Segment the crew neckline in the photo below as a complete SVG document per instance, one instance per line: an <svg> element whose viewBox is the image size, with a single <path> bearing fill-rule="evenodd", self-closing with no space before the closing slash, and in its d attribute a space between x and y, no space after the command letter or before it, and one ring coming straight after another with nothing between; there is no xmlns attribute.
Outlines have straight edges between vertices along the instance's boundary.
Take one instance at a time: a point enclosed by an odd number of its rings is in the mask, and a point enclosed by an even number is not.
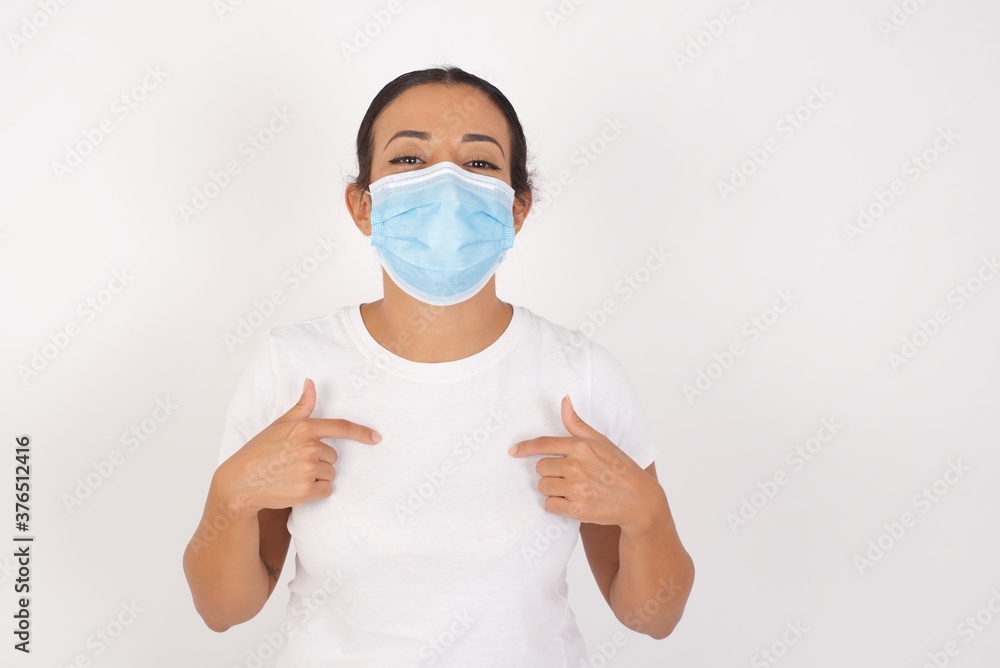
<svg viewBox="0 0 1000 668"><path fill-rule="evenodd" d="M375 365L377 369L412 379L438 381L458 379L480 371L498 360L512 348L523 329L523 324L527 318L524 307L512 303L513 312L512 317L506 328L496 340L484 349L464 358L443 362L421 362L403 358L380 344L367 329L360 312L361 302L343 308L349 333L358 346Z"/></svg>

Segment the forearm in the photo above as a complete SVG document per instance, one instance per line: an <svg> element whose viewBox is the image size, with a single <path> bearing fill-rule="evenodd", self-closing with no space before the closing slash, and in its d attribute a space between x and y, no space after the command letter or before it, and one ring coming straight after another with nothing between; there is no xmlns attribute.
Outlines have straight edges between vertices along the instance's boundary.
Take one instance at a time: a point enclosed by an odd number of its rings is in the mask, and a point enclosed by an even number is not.
<svg viewBox="0 0 1000 668"><path fill-rule="evenodd" d="M680 620L693 584L694 574L693 562L680 541L664 494L659 500L648 527L622 527L619 542L619 568L611 583L610 602L616 617L632 630L660 639L669 635Z"/></svg>
<svg viewBox="0 0 1000 668"><path fill-rule="evenodd" d="M198 612L211 629L220 632L250 619L260 611L267 599L269 591L269 576L260 555L259 525L256 511L246 509L227 499L217 479L213 477L202 518L196 531L184 553L184 571Z"/></svg>

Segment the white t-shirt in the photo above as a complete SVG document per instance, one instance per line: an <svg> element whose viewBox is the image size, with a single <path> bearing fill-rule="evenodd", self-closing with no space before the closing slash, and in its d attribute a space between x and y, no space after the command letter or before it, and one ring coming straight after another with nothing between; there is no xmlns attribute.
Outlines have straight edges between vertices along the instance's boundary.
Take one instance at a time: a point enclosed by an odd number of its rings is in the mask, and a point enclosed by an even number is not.
<svg viewBox="0 0 1000 668"><path fill-rule="evenodd" d="M296 321L270 329L240 380L226 416L219 465L298 401L306 375L314 380L318 398L312 417L345 418L377 430L384 439L374 446L347 439L323 439L338 451L332 495L293 507L287 525L295 546L295 569L278 663L279 668L405 668L413 666L578 668L587 664L586 647L567 601L566 566L578 540L580 521L546 511L534 464L544 455L513 457L506 451L513 443L542 435L569 436L560 418L560 398L568 392L578 415L646 469L657 452L625 368L606 348L517 304L507 330L486 349L460 360L436 363L410 361L381 346L368 332L356 303L312 320Z"/></svg>

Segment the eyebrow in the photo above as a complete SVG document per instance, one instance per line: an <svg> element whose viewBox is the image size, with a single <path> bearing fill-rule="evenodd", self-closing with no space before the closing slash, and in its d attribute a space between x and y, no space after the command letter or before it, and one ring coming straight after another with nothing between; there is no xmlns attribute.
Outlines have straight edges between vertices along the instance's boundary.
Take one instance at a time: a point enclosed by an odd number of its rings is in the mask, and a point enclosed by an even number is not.
<svg viewBox="0 0 1000 668"><path fill-rule="evenodd" d="M402 137L410 137L426 141L429 141L431 137L428 132L412 130L401 130L393 135L386 144L386 148L394 139ZM492 142L500 148L502 155L506 156L503 148L497 140L489 135L472 133L468 133L462 136L462 142L482 142L480 141Z"/></svg>

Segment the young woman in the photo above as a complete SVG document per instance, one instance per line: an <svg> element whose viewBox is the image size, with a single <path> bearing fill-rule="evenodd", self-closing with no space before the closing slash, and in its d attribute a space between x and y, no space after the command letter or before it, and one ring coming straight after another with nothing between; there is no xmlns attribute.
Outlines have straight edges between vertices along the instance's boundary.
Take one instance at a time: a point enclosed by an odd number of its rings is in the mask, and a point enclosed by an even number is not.
<svg viewBox="0 0 1000 668"><path fill-rule="evenodd" d="M565 667L587 665L586 647L567 601L566 565L580 535L597 584L619 621L656 639L669 635L682 615L694 578L693 562L680 541L654 467L655 445L623 365L605 348L528 310L497 299L494 275L529 212L532 200L525 135L508 98L489 83L456 67L409 72L386 84L370 105L357 134L359 174L346 190L346 205L383 269L383 299L337 309L324 316L272 328L239 382L227 415L223 443L201 522L185 553L184 567L197 610L211 629L221 632L258 614L276 585L293 536L296 558L278 666L290 668L357 666Z"/></svg>

